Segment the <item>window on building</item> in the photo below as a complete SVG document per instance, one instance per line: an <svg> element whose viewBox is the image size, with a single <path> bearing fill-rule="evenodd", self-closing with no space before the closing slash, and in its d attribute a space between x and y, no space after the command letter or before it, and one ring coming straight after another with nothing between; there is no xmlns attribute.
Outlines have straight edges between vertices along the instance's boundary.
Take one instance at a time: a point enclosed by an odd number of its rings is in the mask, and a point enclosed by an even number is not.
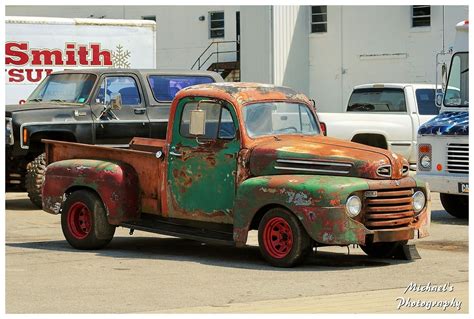
<svg viewBox="0 0 474 319"><path fill-rule="evenodd" d="M142 19L145 20L155 21L156 23L156 16L154 15L145 15L147 16L142 16Z"/></svg>
<svg viewBox="0 0 474 319"><path fill-rule="evenodd" d="M209 15L209 32L210 38L224 38L225 33L224 32L224 13L225 12L222 11L218 12L210 12Z"/></svg>
<svg viewBox="0 0 474 319"><path fill-rule="evenodd" d="M412 27L423 27L430 26L431 16L431 7L428 5L413 5L412 8Z"/></svg>
<svg viewBox="0 0 474 319"><path fill-rule="evenodd" d="M316 33L327 32L327 6L311 6L311 33Z"/></svg>

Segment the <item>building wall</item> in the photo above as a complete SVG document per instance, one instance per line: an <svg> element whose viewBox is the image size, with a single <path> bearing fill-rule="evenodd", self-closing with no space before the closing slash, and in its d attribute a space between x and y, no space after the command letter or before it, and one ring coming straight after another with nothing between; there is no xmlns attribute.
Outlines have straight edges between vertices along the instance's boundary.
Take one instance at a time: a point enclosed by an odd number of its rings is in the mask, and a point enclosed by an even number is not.
<svg viewBox="0 0 474 319"><path fill-rule="evenodd" d="M274 56L273 60L274 82L277 85L282 85L295 88L308 95L309 91L309 71L308 67L309 57L309 46L308 35L309 25L308 21L309 17L307 7L303 6L273 6L273 48Z"/></svg>
<svg viewBox="0 0 474 319"><path fill-rule="evenodd" d="M443 47L443 6L431 6L431 27L411 28L411 6L328 6L328 33L309 34L309 55L310 83L309 96L315 99L319 110L326 112L342 112L345 107L353 86L360 84L376 82L392 82L435 83L435 56ZM468 6L445 6L444 32L446 49L454 43L455 23L468 18Z"/></svg>
<svg viewBox="0 0 474 319"><path fill-rule="evenodd" d="M33 16L74 18L101 17L113 19L140 19L144 16L156 16L157 28L157 63L157 67L163 69L189 69L199 56L213 40L236 40L236 17L235 13L239 10L239 6L92 6L6 6L5 12L7 16ZM209 15L210 11L224 11L225 21L225 39L209 39ZM235 53L220 55L220 60L225 61L235 60ZM235 50L235 43L220 46L220 50L228 51ZM199 16L204 16L206 21L199 21ZM205 66L209 65L213 58Z"/></svg>
<svg viewBox="0 0 474 319"><path fill-rule="evenodd" d="M272 29L272 6L242 6L240 10L241 14L241 81L250 81L264 83L273 83L273 70Z"/></svg>
<svg viewBox="0 0 474 319"><path fill-rule="evenodd" d="M235 13L241 10L241 80L287 85L308 94L310 98L315 99L318 109L325 112L342 112L354 85L376 82L410 82L435 83L435 56L442 48L443 29L445 38L445 49L454 43L455 23L468 18L468 6L445 6L444 24L443 28L443 6L431 6L431 27L411 28L411 6L328 6L328 33L309 33L310 21L310 6L93 6L6 6L6 15L65 17L94 17L140 19L144 16L155 15L157 23L157 68L180 68L189 69L196 59L212 41L208 36L209 11L225 10L225 40L236 40ZM230 61L235 59L235 55L229 54L219 59ZM199 16L204 16L206 21L199 21ZM227 49L234 50L233 43Z"/></svg>

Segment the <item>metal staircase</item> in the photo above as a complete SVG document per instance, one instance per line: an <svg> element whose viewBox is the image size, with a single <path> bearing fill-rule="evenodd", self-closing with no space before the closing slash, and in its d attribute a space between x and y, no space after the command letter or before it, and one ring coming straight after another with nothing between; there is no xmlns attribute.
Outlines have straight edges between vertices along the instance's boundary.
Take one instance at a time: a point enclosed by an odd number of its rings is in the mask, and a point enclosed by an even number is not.
<svg viewBox="0 0 474 319"><path fill-rule="evenodd" d="M200 70L205 69L216 72L221 74L225 81L232 82L239 82L241 78L240 75L240 54L238 41L214 41L204 50L191 67L192 70Z"/></svg>

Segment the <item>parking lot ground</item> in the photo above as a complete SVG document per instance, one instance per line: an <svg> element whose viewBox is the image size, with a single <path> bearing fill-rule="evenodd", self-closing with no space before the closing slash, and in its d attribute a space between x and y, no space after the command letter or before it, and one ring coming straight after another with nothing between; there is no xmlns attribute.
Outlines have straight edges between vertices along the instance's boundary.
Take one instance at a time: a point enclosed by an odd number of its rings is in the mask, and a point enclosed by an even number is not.
<svg viewBox="0 0 474 319"><path fill-rule="evenodd" d="M6 313L246 313L443 313L447 312L468 313L468 221L453 218L444 211L437 195L433 193L431 236L415 242L422 259L411 261L368 258L359 248L335 247L322 248L303 265L292 269L280 269L269 266L260 258L255 231L251 233L248 248L235 248L207 245L192 241L136 231L133 236L129 236L127 229L119 228L111 244L105 249L97 251L81 251L71 248L63 237L60 226L60 216L51 215L34 208L24 193L7 193L6 198ZM446 292L428 292L405 291L412 284L449 287ZM444 310L434 301L445 301L449 306Z"/></svg>

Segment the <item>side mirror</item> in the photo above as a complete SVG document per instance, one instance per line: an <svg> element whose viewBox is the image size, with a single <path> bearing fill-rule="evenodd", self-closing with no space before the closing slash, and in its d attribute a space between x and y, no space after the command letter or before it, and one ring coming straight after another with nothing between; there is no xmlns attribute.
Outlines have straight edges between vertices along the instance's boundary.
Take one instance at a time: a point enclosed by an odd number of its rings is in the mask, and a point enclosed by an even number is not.
<svg viewBox="0 0 474 319"><path fill-rule="evenodd" d="M115 110L120 110L122 106L122 102L121 95L120 93L115 93L111 95L110 105L110 109Z"/></svg>
<svg viewBox="0 0 474 319"><path fill-rule="evenodd" d="M442 85L442 91L445 92L446 92L447 84L447 67L446 63L443 63L441 67L441 71Z"/></svg>
<svg viewBox="0 0 474 319"><path fill-rule="evenodd" d="M191 110L190 115L189 134L197 136L201 136L205 135L205 127L206 115L206 111L201 109L195 109L197 110Z"/></svg>
<svg viewBox="0 0 474 319"><path fill-rule="evenodd" d="M435 102L435 103L437 107L441 107L442 105L443 100L444 96L444 93L438 92L440 93L436 93Z"/></svg>

